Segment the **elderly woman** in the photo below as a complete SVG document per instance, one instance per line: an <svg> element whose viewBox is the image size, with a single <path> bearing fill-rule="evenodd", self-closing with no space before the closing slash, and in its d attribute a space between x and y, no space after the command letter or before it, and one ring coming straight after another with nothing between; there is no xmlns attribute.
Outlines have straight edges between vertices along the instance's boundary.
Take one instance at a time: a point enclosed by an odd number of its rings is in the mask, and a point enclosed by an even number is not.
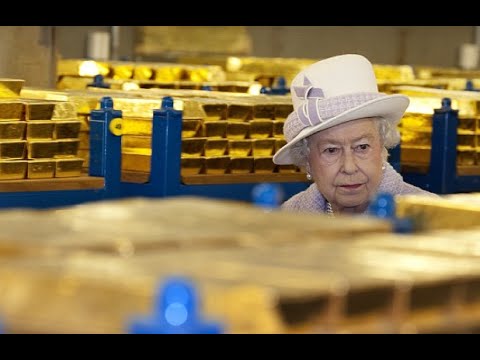
<svg viewBox="0 0 480 360"><path fill-rule="evenodd" d="M294 110L288 117L284 126L284 135L288 143L276 153L273 160L277 164L294 164L306 169L307 179L315 181L307 190L293 196L282 205L282 209L296 211L324 212L332 215L336 213L365 213L370 201L378 192L388 192L394 195L401 194L433 194L406 183L387 161L388 149L397 145L401 141L396 127L409 104L409 99L403 95L388 95L378 92L377 83L372 65L365 57L358 55L342 55L323 60L313 64L301 71L292 81L291 90Z"/></svg>

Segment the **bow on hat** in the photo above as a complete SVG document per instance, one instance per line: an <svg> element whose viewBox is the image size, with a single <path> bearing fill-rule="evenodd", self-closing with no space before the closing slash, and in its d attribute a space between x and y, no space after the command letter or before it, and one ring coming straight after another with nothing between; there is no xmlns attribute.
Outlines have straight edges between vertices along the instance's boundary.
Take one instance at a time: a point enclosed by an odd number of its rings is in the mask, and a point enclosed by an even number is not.
<svg viewBox="0 0 480 360"><path fill-rule="evenodd" d="M312 126L320 123L324 120L320 116L318 112L318 101L324 98L324 94L322 88L314 87L308 78L305 75L304 80L303 87L295 86L294 89L296 96L301 99L306 100L297 110L297 114L300 120L304 125L308 126Z"/></svg>

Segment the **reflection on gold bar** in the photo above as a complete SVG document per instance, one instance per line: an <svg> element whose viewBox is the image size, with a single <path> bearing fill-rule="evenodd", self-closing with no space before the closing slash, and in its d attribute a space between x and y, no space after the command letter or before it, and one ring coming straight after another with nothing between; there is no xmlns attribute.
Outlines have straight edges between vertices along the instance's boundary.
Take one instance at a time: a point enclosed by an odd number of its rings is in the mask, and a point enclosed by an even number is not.
<svg viewBox="0 0 480 360"><path fill-rule="evenodd" d="M146 172L150 172L151 155L151 151L148 153L139 153L137 148L135 152L128 152L132 149L124 149L122 152L122 170L131 171Z"/></svg>
<svg viewBox="0 0 480 360"><path fill-rule="evenodd" d="M79 139L80 143L79 145L79 149L84 149L82 150L88 149L90 148L89 137L89 131L81 131L79 134ZM125 137L122 137L122 141L124 141Z"/></svg>
<svg viewBox="0 0 480 360"><path fill-rule="evenodd" d="M282 147L287 144L285 139L275 139L275 152L276 152Z"/></svg>
<svg viewBox="0 0 480 360"><path fill-rule="evenodd" d="M150 66L142 65L138 65L134 67L133 78L139 80L149 80L153 77L154 73L153 68Z"/></svg>
<svg viewBox="0 0 480 360"><path fill-rule="evenodd" d="M50 120L46 120L44 121L27 121L27 128L26 135L27 139L53 139L54 123Z"/></svg>
<svg viewBox="0 0 480 360"><path fill-rule="evenodd" d="M232 139L244 139L248 137L250 127L250 123L246 122L227 121L227 125L226 134L227 138Z"/></svg>
<svg viewBox="0 0 480 360"><path fill-rule="evenodd" d="M57 159L56 162L55 177L71 177L80 176L81 174L83 159L77 158L72 158L70 159Z"/></svg>
<svg viewBox="0 0 480 360"><path fill-rule="evenodd" d="M259 120L253 120L251 121L250 122L250 138L255 139L263 139L268 138L272 136L273 126L273 122L271 121Z"/></svg>
<svg viewBox="0 0 480 360"><path fill-rule="evenodd" d="M58 151L58 143L53 141L28 141L28 151L27 156L29 159L40 158L53 158Z"/></svg>
<svg viewBox="0 0 480 360"><path fill-rule="evenodd" d="M205 121L215 121L222 120L226 119L227 115L227 105L225 104L203 104L203 108L207 116L206 115Z"/></svg>
<svg viewBox="0 0 480 360"><path fill-rule="evenodd" d="M476 161L476 151L472 150L474 151L457 151L457 165L475 165Z"/></svg>
<svg viewBox="0 0 480 360"><path fill-rule="evenodd" d="M230 156L237 157L243 157L250 156L251 151L252 147L252 141L250 140L229 140L229 145L228 152Z"/></svg>
<svg viewBox="0 0 480 360"><path fill-rule="evenodd" d="M213 157L207 158L205 160L205 173L208 174L224 174L228 168L230 160L230 156L221 156L217 157Z"/></svg>
<svg viewBox="0 0 480 360"><path fill-rule="evenodd" d="M0 141L0 159L23 159L24 157L26 143L25 139L20 141Z"/></svg>
<svg viewBox="0 0 480 360"><path fill-rule="evenodd" d="M52 159L48 159L42 160L34 159L36 160L29 160L27 168L27 178L31 179L40 178L53 178L55 174L56 161Z"/></svg>
<svg viewBox="0 0 480 360"><path fill-rule="evenodd" d="M214 157L223 156L227 152L228 144L228 140L226 139L207 139L207 140L205 144L205 156L208 157Z"/></svg>
<svg viewBox="0 0 480 360"><path fill-rule="evenodd" d="M55 155L56 158L63 157L65 157L76 156L79 148L79 140L58 140L57 143L58 143L57 152Z"/></svg>
<svg viewBox="0 0 480 360"><path fill-rule="evenodd" d="M27 163L25 160L15 161L0 160L0 180L9 180L24 179L26 175Z"/></svg>
<svg viewBox="0 0 480 360"><path fill-rule="evenodd" d="M225 138L226 136L227 122L225 121L212 121L210 122L205 122L204 124L205 130L205 134L207 137L220 138Z"/></svg>
<svg viewBox="0 0 480 360"><path fill-rule="evenodd" d="M277 120L284 119L286 119L291 112L293 112L293 106L291 105L286 104L284 105L275 105L275 117L273 117Z"/></svg>
<svg viewBox="0 0 480 360"><path fill-rule="evenodd" d="M401 140L402 146L411 144L412 145L431 145L431 133L429 132L421 132L413 130L402 129L401 132Z"/></svg>
<svg viewBox="0 0 480 360"><path fill-rule="evenodd" d="M276 166L273 162L273 157L269 156L267 157L262 157L254 158L254 172L257 173L271 173L275 170L275 166Z"/></svg>
<svg viewBox="0 0 480 360"><path fill-rule="evenodd" d="M231 120L244 121L251 120L253 116L253 106L249 105L244 105L232 104L228 106L227 120Z"/></svg>
<svg viewBox="0 0 480 360"><path fill-rule="evenodd" d="M272 156L273 154L275 143L275 139L255 139L254 141L253 139L252 153L255 158L259 157Z"/></svg>
<svg viewBox="0 0 480 360"><path fill-rule="evenodd" d="M280 120L274 120L273 123L273 137L278 138L284 138L283 130L284 126L284 121Z"/></svg>
<svg viewBox="0 0 480 360"><path fill-rule="evenodd" d="M79 115L78 118L81 123L80 131L89 131L89 116L87 115Z"/></svg>
<svg viewBox="0 0 480 360"><path fill-rule="evenodd" d="M231 174L239 174L249 173L253 172L254 162L254 161L253 157L231 157L229 168Z"/></svg>
<svg viewBox="0 0 480 360"><path fill-rule="evenodd" d="M23 122L17 121L0 121L0 140L19 140L23 139L25 132L26 123L22 121Z"/></svg>
<svg viewBox="0 0 480 360"><path fill-rule="evenodd" d="M130 135L151 135L152 131L152 119L144 118L123 118L122 123L123 130L123 134Z"/></svg>
<svg viewBox="0 0 480 360"><path fill-rule="evenodd" d="M123 136L122 137L122 147L125 148L138 148L151 149L151 137L149 136L135 135L125 135Z"/></svg>
<svg viewBox="0 0 480 360"><path fill-rule="evenodd" d="M7 79L5 78L0 80L0 98L18 98L20 95L23 86L25 82L24 80L20 79Z"/></svg>
<svg viewBox="0 0 480 360"><path fill-rule="evenodd" d="M404 127L414 127L412 128L424 127L431 128L432 126L432 115L416 114L408 113L402 118L401 122L401 126Z"/></svg>
<svg viewBox="0 0 480 360"><path fill-rule="evenodd" d="M293 165L277 165L277 169L279 173L296 173L298 169L297 166Z"/></svg>
<svg viewBox="0 0 480 360"><path fill-rule="evenodd" d="M430 162L430 158L431 148L428 146L404 146L402 143L401 152L401 163L408 163L429 164Z"/></svg>
<svg viewBox="0 0 480 360"><path fill-rule="evenodd" d="M264 120L273 120L275 116L275 109L274 105L254 105L253 110L253 119Z"/></svg>
<svg viewBox="0 0 480 360"><path fill-rule="evenodd" d="M457 149L462 150L466 150L471 149L472 151L475 147L475 135L457 135Z"/></svg>
<svg viewBox="0 0 480 360"><path fill-rule="evenodd" d="M181 161L181 175L185 176L188 175L196 175L202 173L205 162L205 158L204 157L192 158L183 158L182 156Z"/></svg>
<svg viewBox="0 0 480 360"><path fill-rule="evenodd" d="M186 158L187 157L199 157L203 155L205 146L206 138L191 138L187 139L183 139L182 142L181 146L182 150L181 156Z"/></svg>
<svg viewBox="0 0 480 360"><path fill-rule="evenodd" d="M23 112L24 104L20 102L2 101L0 101L0 120L18 120L23 119Z"/></svg>
<svg viewBox="0 0 480 360"><path fill-rule="evenodd" d="M476 119L470 118L459 118L458 121L458 129L461 131L466 131L474 133L476 129Z"/></svg>
<svg viewBox="0 0 480 360"><path fill-rule="evenodd" d="M81 123L77 121L55 121L55 128L54 132L56 140L57 139L67 139L78 138L79 136L80 129Z"/></svg>
<svg viewBox="0 0 480 360"><path fill-rule="evenodd" d="M161 81L168 82L180 80L182 78L182 74L184 73L183 69L179 66L163 66L161 67L156 67L155 70L155 80L157 81Z"/></svg>
<svg viewBox="0 0 480 360"><path fill-rule="evenodd" d="M134 67L133 64L112 64L113 75L113 79L131 79L133 75L133 71Z"/></svg>
<svg viewBox="0 0 480 360"><path fill-rule="evenodd" d="M199 131L201 128L202 124L202 120L198 119L194 119L192 120L183 120L182 123L182 138L189 138L198 136Z"/></svg>
<svg viewBox="0 0 480 360"><path fill-rule="evenodd" d="M52 119L53 114L55 106L55 103L40 103L28 102L25 103L26 113L26 120L47 120Z"/></svg>

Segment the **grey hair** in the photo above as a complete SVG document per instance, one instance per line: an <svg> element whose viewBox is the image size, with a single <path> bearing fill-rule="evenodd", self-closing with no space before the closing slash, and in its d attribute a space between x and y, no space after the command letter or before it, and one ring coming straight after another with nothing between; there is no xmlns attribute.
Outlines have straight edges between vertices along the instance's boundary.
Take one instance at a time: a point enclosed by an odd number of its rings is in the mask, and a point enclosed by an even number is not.
<svg viewBox="0 0 480 360"><path fill-rule="evenodd" d="M400 143L400 135L396 125L382 117L371 117L376 122L380 137L382 143L384 147L382 154L384 161L387 161L388 155L388 149L393 148ZM301 167L305 167L307 164L309 152L310 150L308 144L308 138L304 138L298 142L290 149L290 153L293 160L294 165Z"/></svg>

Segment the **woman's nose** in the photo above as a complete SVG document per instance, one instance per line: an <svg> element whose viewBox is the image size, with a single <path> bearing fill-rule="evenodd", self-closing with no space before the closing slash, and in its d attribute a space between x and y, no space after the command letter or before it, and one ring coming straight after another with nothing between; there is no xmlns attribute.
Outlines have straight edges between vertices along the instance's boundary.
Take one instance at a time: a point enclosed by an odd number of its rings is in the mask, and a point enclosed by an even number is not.
<svg viewBox="0 0 480 360"><path fill-rule="evenodd" d="M350 151L346 151L345 153L344 151L343 162L343 172L347 174L351 174L355 173L358 169L356 162L356 160L354 154Z"/></svg>

